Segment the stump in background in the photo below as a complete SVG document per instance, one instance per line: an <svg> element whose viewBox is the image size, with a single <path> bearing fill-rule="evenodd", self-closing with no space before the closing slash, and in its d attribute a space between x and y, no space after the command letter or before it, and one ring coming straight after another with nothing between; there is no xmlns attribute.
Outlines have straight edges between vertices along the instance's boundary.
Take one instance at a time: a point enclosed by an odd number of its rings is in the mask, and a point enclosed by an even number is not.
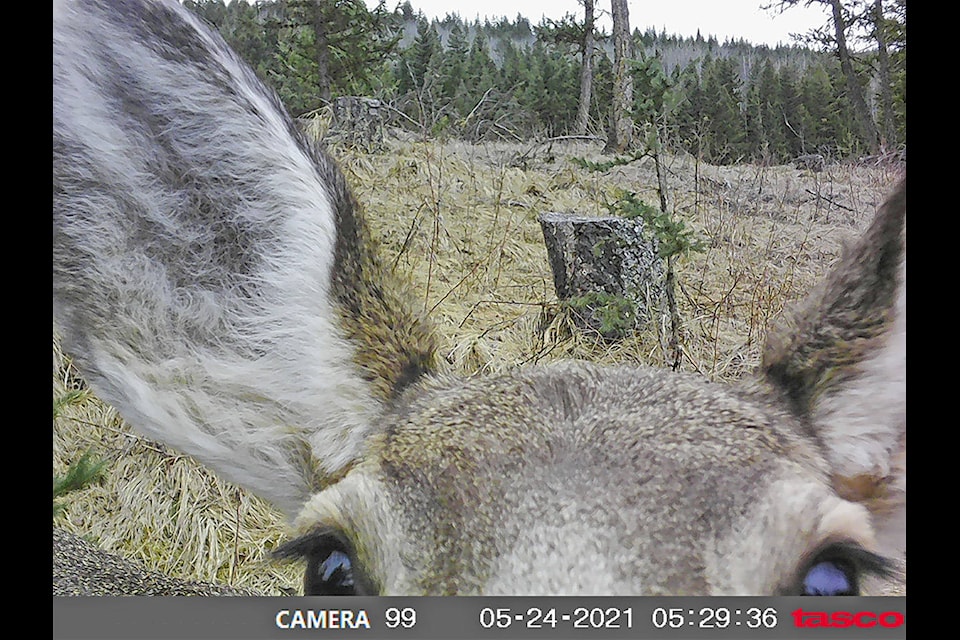
<svg viewBox="0 0 960 640"><path fill-rule="evenodd" d="M352 96L342 96L334 99L331 104L333 116L328 136L331 140L373 153L383 146L383 132L385 117L384 104L379 100L371 98Z"/></svg>
<svg viewBox="0 0 960 640"><path fill-rule="evenodd" d="M664 289L664 267L658 254L656 239L645 234L643 219L637 218L629 219L615 216L592 217L560 213L544 213L539 219L544 236L558 298L573 311L574 322L583 329L596 332L608 340L623 339L652 318Z"/></svg>
<svg viewBox="0 0 960 640"><path fill-rule="evenodd" d="M798 157L793 161L796 169L808 169L814 172L819 172L823 171L825 164L825 157L820 154L806 154Z"/></svg>

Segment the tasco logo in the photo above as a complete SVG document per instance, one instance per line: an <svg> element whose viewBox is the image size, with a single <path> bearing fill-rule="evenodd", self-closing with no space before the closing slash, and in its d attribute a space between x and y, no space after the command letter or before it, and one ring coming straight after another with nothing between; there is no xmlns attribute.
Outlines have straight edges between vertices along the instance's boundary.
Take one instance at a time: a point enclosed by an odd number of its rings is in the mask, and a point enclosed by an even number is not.
<svg viewBox="0 0 960 640"><path fill-rule="evenodd" d="M864 611L859 612L837 611L833 612L807 611L797 609L791 613L796 627L827 627L836 628L857 627L864 628L877 627L896 628L905 624L905 615L895 611L878 612Z"/></svg>

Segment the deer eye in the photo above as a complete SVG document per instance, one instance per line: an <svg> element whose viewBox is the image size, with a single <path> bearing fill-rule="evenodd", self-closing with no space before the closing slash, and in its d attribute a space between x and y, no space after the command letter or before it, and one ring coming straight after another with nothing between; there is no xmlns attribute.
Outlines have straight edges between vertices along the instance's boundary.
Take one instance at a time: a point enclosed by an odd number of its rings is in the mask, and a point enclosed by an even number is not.
<svg viewBox="0 0 960 640"><path fill-rule="evenodd" d="M354 575L353 563L349 555L338 549L334 549L327 553L313 554L309 557L304 579L304 595L357 595L356 585Z"/></svg>
<svg viewBox="0 0 960 640"><path fill-rule="evenodd" d="M311 534L285 544L274 552L279 557L298 557L306 559L307 565L304 576L304 596L328 595L377 595L378 591L357 560L353 547L339 534L327 532L320 532Z"/></svg>
<svg viewBox="0 0 960 640"><path fill-rule="evenodd" d="M813 565L807 572L803 579L801 595L817 596L858 595L859 591L857 581L857 577L851 567L845 563L828 560Z"/></svg>
<svg viewBox="0 0 960 640"><path fill-rule="evenodd" d="M860 582L862 577L867 574L886 576L891 572L892 564L888 559L868 551L858 545L850 543L842 543L832 545L820 551L801 573L796 593L812 596L860 596Z"/></svg>

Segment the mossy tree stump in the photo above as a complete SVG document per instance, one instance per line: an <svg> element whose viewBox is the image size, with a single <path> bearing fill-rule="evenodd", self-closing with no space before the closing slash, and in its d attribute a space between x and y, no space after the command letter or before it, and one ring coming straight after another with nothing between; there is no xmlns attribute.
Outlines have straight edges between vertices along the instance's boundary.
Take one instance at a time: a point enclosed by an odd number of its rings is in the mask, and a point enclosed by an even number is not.
<svg viewBox="0 0 960 640"><path fill-rule="evenodd" d="M645 232L643 219L612 216L596 217L551 212L543 214L539 218L558 297L571 312L575 323L583 330L595 332L607 340L618 340L628 336L654 316L664 287L664 266L658 254L656 239Z"/></svg>
<svg viewBox="0 0 960 640"><path fill-rule="evenodd" d="M379 100L365 97L349 96L342 96L334 99L331 103L333 118L327 139L349 145L355 148L373 152L382 148L383 142L386 106Z"/></svg>

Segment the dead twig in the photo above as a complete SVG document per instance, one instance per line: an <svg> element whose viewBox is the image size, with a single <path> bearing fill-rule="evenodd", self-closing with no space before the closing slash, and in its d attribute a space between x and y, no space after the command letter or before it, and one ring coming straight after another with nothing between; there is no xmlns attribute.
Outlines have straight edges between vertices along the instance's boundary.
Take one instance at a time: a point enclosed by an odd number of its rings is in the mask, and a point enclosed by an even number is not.
<svg viewBox="0 0 960 640"><path fill-rule="evenodd" d="M850 212L854 212L855 210L849 207L842 205L823 195L810 190L811 189L805 189L805 192L816 197L823 200L829 204L833 206Z"/></svg>

